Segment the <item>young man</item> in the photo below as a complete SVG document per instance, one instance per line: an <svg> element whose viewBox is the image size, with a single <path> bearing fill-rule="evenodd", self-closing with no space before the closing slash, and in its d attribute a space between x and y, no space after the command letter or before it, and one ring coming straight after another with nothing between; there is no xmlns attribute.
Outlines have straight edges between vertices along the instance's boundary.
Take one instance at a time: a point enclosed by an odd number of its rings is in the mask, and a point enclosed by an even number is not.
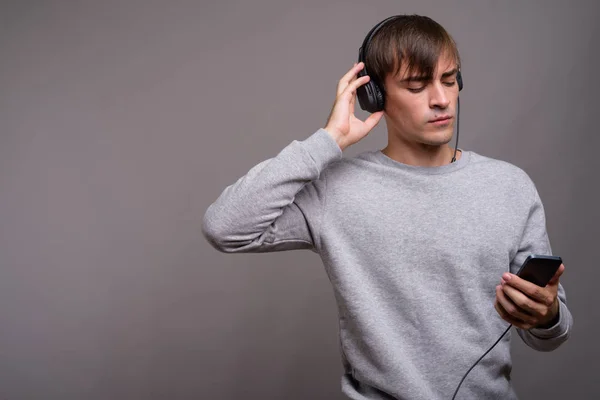
<svg viewBox="0 0 600 400"><path fill-rule="evenodd" d="M513 324L522 340L535 350L552 351L567 339L573 322L559 278L565 269L563 264L547 287L539 287L514 275L529 254L552 254L546 230L544 209L533 182L524 171L513 165L462 149L458 153L448 145L453 135L459 90L456 78L461 66L455 42L439 24L427 17L414 15L393 17L378 29L365 50L365 62L354 65L338 82L337 95L326 125L304 140L292 142L276 156L257 165L231 186L206 210L203 232L212 245L223 252L262 252L309 248L319 254L332 284L339 312L341 354L345 372L342 378L342 390L350 399L449 399L468 368ZM458 399L516 399L510 378L509 333L475 366L460 388ZM355 91L371 79L384 89L385 107L362 121L354 117ZM353 158L342 158L342 150L364 138L384 115L388 132L388 145L383 150L367 151ZM370 75L356 77L367 64Z"/></svg>

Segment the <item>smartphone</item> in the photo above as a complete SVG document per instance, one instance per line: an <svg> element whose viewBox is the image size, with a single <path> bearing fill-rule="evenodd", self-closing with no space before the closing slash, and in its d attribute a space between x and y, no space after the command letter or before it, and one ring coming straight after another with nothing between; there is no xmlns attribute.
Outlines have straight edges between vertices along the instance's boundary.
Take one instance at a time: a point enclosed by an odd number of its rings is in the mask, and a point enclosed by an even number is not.
<svg viewBox="0 0 600 400"><path fill-rule="evenodd" d="M518 276L539 286L545 287L554 275L562 263L561 257L557 256L531 254L524 261L517 274Z"/></svg>

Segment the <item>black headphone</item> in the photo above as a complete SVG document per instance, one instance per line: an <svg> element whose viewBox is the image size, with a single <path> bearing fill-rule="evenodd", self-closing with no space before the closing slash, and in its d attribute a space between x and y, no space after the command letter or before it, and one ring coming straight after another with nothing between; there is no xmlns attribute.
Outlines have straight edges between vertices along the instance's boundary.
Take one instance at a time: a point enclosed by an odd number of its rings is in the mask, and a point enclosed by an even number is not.
<svg viewBox="0 0 600 400"><path fill-rule="evenodd" d="M373 113L384 109L385 101L384 88L380 86L374 79L370 79L368 82L357 88L356 92L361 109ZM406 15L397 15L386 18L373 27L366 36L359 50L358 58L358 62L364 62L367 47L372 37L387 21L394 19L399 19L406 18ZM460 92L463 87L463 82L460 67L456 77ZM357 73L357 79L368 74L365 63L363 68ZM456 161L456 151L458 143L458 118L457 120L457 140L454 155L452 162ZM458 99L458 113L460 113L460 102Z"/></svg>
<svg viewBox="0 0 600 400"><path fill-rule="evenodd" d="M373 113L384 109L385 101L384 90L375 80L371 79L365 84L357 88L357 95L361 108L366 111ZM358 62L364 62L367 47L375 33L389 20L406 18L406 15L397 15L386 18L373 27L366 36L361 47L359 49ZM459 89L459 92L463 87L463 83L460 68L456 77ZM368 74L366 64L358 73L357 77L359 78Z"/></svg>

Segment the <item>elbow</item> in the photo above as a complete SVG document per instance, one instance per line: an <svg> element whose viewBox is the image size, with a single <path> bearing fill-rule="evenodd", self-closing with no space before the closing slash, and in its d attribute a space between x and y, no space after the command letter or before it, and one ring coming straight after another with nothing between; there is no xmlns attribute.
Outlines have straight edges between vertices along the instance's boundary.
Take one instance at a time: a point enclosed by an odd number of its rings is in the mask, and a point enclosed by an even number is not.
<svg viewBox="0 0 600 400"><path fill-rule="evenodd" d="M202 233L206 240L210 243L212 247L221 252L228 253L240 252L250 241L240 239L239 227L232 223L231 219L226 217L220 213L215 212L212 205L206 212L202 221Z"/></svg>
<svg viewBox="0 0 600 400"><path fill-rule="evenodd" d="M212 213L210 206L204 216L202 222L201 230L203 235L212 247L221 252L228 252L228 248L226 244L227 233L226 233L224 224L222 223L222 219Z"/></svg>

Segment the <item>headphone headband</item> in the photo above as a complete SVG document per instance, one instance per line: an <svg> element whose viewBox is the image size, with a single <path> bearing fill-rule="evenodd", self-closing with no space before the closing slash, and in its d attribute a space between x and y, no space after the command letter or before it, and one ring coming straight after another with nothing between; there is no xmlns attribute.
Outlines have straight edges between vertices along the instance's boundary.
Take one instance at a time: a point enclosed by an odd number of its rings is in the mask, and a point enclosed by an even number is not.
<svg viewBox="0 0 600 400"><path fill-rule="evenodd" d="M396 15L387 18L381 21L377 24L369 31L364 40L359 50L359 62L362 61L364 62L364 56L366 52L366 47L369 43L372 37L387 21L401 17L403 17L403 15Z"/></svg>

